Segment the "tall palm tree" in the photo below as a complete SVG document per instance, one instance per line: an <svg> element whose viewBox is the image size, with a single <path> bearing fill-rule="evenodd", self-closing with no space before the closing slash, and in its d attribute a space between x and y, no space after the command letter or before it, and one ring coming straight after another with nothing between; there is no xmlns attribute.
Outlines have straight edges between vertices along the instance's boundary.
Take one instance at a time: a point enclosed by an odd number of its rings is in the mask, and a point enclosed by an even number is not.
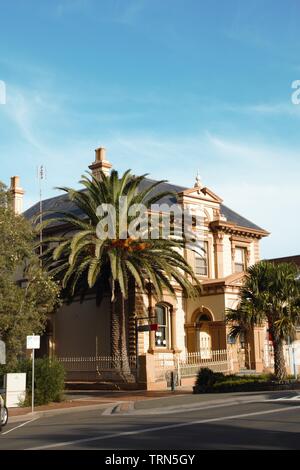
<svg viewBox="0 0 300 470"><path fill-rule="evenodd" d="M270 336L274 349L274 370L276 378L281 382L286 376L286 370L283 345L286 338L294 336L296 327L299 323L300 319L300 289L299 272L296 266L292 264L284 263L278 264L266 261L262 261L248 268L245 280L240 292L240 302L237 309L228 309L227 314L227 321L232 324L231 331L231 336L237 336L242 332L247 333L256 325L264 325L267 321Z"/></svg>
<svg viewBox="0 0 300 470"><path fill-rule="evenodd" d="M109 177L102 173L99 180L91 175L82 177L81 182L85 189L80 191L65 187L59 188L67 193L69 198L80 210L80 216L63 211L48 215L42 227L59 224L67 227L63 236L48 238L48 242L55 242L56 246L45 251L48 267L53 276L61 278L62 285L73 297L78 291L78 286L86 285L90 288L97 286L102 288L107 280L111 293L111 353L113 357L121 357L121 367L125 374L129 372L127 344L126 312L125 303L130 291L131 280L142 292L146 292L150 282L157 297L161 298L165 290L175 296L175 284L179 285L186 296L196 295L199 285L191 268L181 253L185 245L184 239L175 237L152 239L141 231L138 237L132 237L124 227L131 227L137 215L130 215L128 209L136 204L143 204L149 211L152 205L171 193L163 192L153 195L153 191L162 181L153 183L141 190L141 184L145 179L146 175L135 177L128 170L120 178L117 171L112 171ZM102 228L108 221L106 213L97 209L104 204L110 204L114 207L116 216L113 236L109 238L99 237L99 222ZM148 223L143 228L148 233Z"/></svg>

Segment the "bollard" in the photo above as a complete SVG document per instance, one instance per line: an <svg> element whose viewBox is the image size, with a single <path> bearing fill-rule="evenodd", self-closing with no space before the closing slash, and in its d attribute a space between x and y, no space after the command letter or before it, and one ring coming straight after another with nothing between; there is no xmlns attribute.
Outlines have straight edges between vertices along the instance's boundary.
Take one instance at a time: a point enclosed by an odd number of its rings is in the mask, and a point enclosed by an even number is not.
<svg viewBox="0 0 300 470"><path fill-rule="evenodd" d="M171 372L171 390L174 391L175 391L176 384L175 383L175 374L172 370Z"/></svg>

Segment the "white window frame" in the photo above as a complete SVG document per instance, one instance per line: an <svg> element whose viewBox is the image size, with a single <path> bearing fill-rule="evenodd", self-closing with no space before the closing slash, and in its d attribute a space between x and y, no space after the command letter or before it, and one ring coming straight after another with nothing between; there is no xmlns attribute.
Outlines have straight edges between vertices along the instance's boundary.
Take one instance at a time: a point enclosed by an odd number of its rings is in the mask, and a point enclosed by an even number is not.
<svg viewBox="0 0 300 470"><path fill-rule="evenodd" d="M208 254L209 248L209 244L207 240L203 240L205 241L200 242L202 246L199 248L199 252L195 253L194 264L194 269L196 276L204 277L208 277L209 275L209 252ZM197 271L197 261L200 261L198 260L206 262L204 268L207 268L206 269L206 273L204 274ZM203 268L202 266L198 266L199 270Z"/></svg>

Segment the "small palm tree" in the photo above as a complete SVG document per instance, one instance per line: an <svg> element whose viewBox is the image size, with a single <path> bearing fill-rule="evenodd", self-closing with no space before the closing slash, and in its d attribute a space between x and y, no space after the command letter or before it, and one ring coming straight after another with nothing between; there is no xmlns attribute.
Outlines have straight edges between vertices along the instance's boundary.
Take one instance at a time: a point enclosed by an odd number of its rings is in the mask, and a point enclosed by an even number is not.
<svg viewBox="0 0 300 470"><path fill-rule="evenodd" d="M117 171L112 171L110 177L102 173L99 181L94 176L84 177L81 182L86 190L79 191L68 188L59 188L67 193L69 198L80 210L80 215L57 211L43 223L43 227L54 224L68 227L63 237L49 237L48 242L56 242L56 246L49 249L45 252L48 268L53 276L61 278L62 286L73 296L83 287L103 289L105 282L109 285L111 293L111 353L113 357L121 357L121 369L128 375L129 366L127 346L126 309L125 304L133 282L142 292L146 292L150 283L156 296L161 299L165 290L175 296L175 287L177 283L186 295L196 295L199 285L192 270L181 253L185 245L184 240L173 237L166 239L153 239L140 236L135 238L124 232L124 221L127 228L133 223L136 215L129 215L128 208L141 203L148 209L171 192L161 192L153 196L153 191L162 181L153 183L145 189L140 189L146 175L138 177L131 175L128 170L120 178ZM110 203L115 209L115 224L113 238L98 237L99 222L107 221L103 212L99 213L98 207ZM121 202L127 198L126 205Z"/></svg>
<svg viewBox="0 0 300 470"><path fill-rule="evenodd" d="M299 273L296 265L285 263L277 264L265 261L261 261L248 269L244 284L240 292L240 302L237 309L228 309L227 314L227 320L232 325L231 330L231 336L237 336L243 333L247 333L256 325L262 325L267 322L270 336L274 349L274 370L276 378L281 382L286 376L286 369L285 365L283 345L286 338L294 336L296 327L299 323L300 317L300 288Z"/></svg>

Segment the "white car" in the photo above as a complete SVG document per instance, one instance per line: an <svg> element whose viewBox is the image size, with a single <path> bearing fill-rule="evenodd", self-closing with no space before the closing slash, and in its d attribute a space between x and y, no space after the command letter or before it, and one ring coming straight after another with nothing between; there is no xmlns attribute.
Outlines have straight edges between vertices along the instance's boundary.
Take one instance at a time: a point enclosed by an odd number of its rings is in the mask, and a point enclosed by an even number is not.
<svg viewBox="0 0 300 470"><path fill-rule="evenodd" d="M3 425L4 427L7 423L8 419L8 411L6 406L5 405L4 400L0 394L0 431Z"/></svg>

